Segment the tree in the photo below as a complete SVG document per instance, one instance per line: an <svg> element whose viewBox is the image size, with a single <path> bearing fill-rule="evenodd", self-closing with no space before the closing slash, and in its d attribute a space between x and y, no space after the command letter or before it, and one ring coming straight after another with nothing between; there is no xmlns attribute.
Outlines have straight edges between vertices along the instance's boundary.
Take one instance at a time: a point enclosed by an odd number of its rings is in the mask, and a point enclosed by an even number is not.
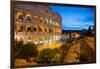
<svg viewBox="0 0 100 69"><path fill-rule="evenodd" d="M38 51L36 45L34 43L30 43L30 42L26 44L25 43L23 50L22 51L24 56L24 53L26 57L34 57L38 55L38 53L37 55Z"/></svg>
<svg viewBox="0 0 100 69"><path fill-rule="evenodd" d="M61 53L66 53L66 48L67 48L66 44L64 44L60 47Z"/></svg>
<svg viewBox="0 0 100 69"><path fill-rule="evenodd" d="M20 56L19 55L21 51L22 50L24 45L23 46L23 41L15 41L14 52L15 56L14 54L15 58L19 58Z"/></svg>
<svg viewBox="0 0 100 69"><path fill-rule="evenodd" d="M87 31L87 36L92 36L93 34L91 28L91 27L90 25Z"/></svg>
<svg viewBox="0 0 100 69"><path fill-rule="evenodd" d="M26 44L25 44L20 51L17 56L24 59L27 59L27 61L31 60L28 58L32 57L36 58L38 56L38 52L37 47L34 43L30 43L30 42Z"/></svg>

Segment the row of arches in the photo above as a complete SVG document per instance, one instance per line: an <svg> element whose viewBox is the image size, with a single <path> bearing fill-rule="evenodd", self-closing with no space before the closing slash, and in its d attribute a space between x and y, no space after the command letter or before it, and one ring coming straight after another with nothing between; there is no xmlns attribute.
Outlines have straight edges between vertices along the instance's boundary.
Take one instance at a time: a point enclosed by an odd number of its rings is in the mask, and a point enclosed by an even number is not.
<svg viewBox="0 0 100 69"><path fill-rule="evenodd" d="M35 16L37 15L33 16L32 13L31 14L29 10L27 10L26 13L24 13L21 11L16 12L16 21L24 21L28 23L38 23L51 24L57 26L61 27L60 26L60 23L57 21L51 18L50 20L50 18L46 18L41 16Z"/></svg>
<svg viewBox="0 0 100 69"><path fill-rule="evenodd" d="M45 32L52 33L57 32L61 32L61 29L50 28L46 28L38 26L31 26L23 27L25 26L21 26L16 28L16 32L24 32L22 31L31 32Z"/></svg>
<svg viewBox="0 0 100 69"><path fill-rule="evenodd" d="M23 36L25 37L14 38L18 41L23 41L25 43L30 42L39 43L37 44L42 43L48 43L60 40L61 38L61 36L57 35L51 35L53 36L46 37L46 36L39 38L38 37L34 38L29 36L30 37L28 37Z"/></svg>

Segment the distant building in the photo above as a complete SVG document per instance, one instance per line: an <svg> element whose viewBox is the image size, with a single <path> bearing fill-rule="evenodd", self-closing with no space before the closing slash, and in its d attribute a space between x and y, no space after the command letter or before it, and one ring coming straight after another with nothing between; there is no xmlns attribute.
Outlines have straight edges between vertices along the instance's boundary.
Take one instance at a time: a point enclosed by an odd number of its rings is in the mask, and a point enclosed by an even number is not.
<svg viewBox="0 0 100 69"><path fill-rule="evenodd" d="M61 34L62 30L61 29L62 19L59 13L51 11L53 10L51 9L47 6L41 5L27 5L17 4L15 7L15 40L19 41L22 40L23 40L24 43L30 42L34 42L36 44L45 43L49 43L57 41L61 39Z"/></svg>

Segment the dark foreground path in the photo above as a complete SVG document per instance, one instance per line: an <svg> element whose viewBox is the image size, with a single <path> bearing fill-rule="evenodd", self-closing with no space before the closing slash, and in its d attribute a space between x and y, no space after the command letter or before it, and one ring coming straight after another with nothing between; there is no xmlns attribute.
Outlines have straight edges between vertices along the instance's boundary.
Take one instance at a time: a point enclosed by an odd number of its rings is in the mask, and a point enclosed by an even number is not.
<svg viewBox="0 0 100 69"><path fill-rule="evenodd" d="M78 40L78 42L72 45L68 51L68 53L66 55L64 59L64 63L77 63L78 61L79 63L93 63L96 62L96 53L95 53L95 45L94 45L95 44L93 40L88 40L87 38L82 38L80 40ZM93 44L94 43L94 44Z"/></svg>
<svg viewBox="0 0 100 69"><path fill-rule="evenodd" d="M95 57L96 53L95 55L95 50L94 50L89 46L92 46L88 44L88 40L86 43L86 38L85 40L84 38L80 40L80 46L81 44L80 49L80 62L86 63L95 62Z"/></svg>
<svg viewBox="0 0 100 69"><path fill-rule="evenodd" d="M75 43L77 44L73 44L68 51L68 52L65 57L64 59L64 63L74 63L79 62L80 50L80 43Z"/></svg>

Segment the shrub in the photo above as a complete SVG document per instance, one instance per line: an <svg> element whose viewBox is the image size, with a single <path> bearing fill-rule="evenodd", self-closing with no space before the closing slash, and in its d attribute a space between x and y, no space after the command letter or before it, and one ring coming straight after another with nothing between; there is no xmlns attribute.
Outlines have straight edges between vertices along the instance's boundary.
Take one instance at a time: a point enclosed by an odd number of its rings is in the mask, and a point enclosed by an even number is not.
<svg viewBox="0 0 100 69"><path fill-rule="evenodd" d="M14 57L16 58L20 58L30 60L30 57L32 57L36 58L38 56L38 52L37 47L34 43L30 43L24 44L22 47L21 43L17 43L15 49L15 53L18 54Z"/></svg>
<svg viewBox="0 0 100 69"><path fill-rule="evenodd" d="M27 58L28 57L34 57L38 56L38 51L36 45L33 43L28 43L26 44L25 44L23 48L20 53L21 53L22 56Z"/></svg>
<svg viewBox="0 0 100 69"><path fill-rule="evenodd" d="M51 63L55 62L54 58L55 58L57 52L55 50L49 49L45 49L41 51L40 50L39 58L39 62L42 63Z"/></svg>
<svg viewBox="0 0 100 69"><path fill-rule="evenodd" d="M15 41L14 52L15 59L16 58L20 57L18 56L20 52L23 48L23 46L24 46L22 41Z"/></svg>
<svg viewBox="0 0 100 69"><path fill-rule="evenodd" d="M71 39L67 39L66 42L67 43L71 43L75 40L72 38Z"/></svg>

